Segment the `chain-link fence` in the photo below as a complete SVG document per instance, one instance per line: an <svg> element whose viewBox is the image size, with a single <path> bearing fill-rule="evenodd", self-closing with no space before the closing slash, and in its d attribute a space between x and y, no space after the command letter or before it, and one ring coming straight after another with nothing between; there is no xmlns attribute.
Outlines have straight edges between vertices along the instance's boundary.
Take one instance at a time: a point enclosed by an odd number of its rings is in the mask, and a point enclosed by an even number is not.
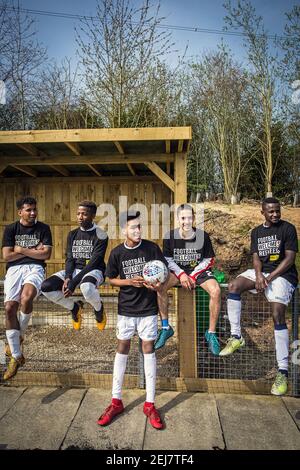
<svg viewBox="0 0 300 470"><path fill-rule="evenodd" d="M163 348L157 351L157 366L158 388L182 390L183 381L193 378L192 390L208 391L244 392L246 383L248 391L268 393L276 373L276 362L273 324L270 306L263 296L246 293L242 296L242 333L247 345L228 357L214 356L209 352L204 336L209 320L209 297L200 287L194 292L187 295L194 300L184 310L178 301L184 290L175 288L169 292L169 321L176 332ZM107 324L104 331L99 331L96 326L93 310L86 302L84 306L81 331L75 331L72 327L71 315L68 311L40 296L34 304L34 312L26 334L23 349L27 361L10 384L24 385L41 384L47 385L92 386L111 387L113 365L117 342L116 335L117 313L117 289L105 285L101 287L101 294L107 316ZM299 288L287 312L287 323L290 333L291 345L296 351L291 350L289 389L289 394L296 396L300 395L300 367L297 363L297 355L299 324ZM125 387L129 388L144 387L143 357L137 336L132 339L126 372ZM227 286L222 284L222 301L217 330L222 348L230 335L230 326L226 309ZM3 284L0 288L0 339L1 345L5 340L5 317L3 303ZM186 364L193 356L195 362L194 375L185 377ZM193 318L195 327L191 333L182 319L184 315L188 318ZM1 384L5 364L1 364Z"/></svg>
<svg viewBox="0 0 300 470"><path fill-rule="evenodd" d="M209 295L202 289L197 287L196 292L197 354L197 372L199 378L214 379L224 379L229 383L233 392L242 391L245 382L251 387L251 381L263 391L270 389L277 372L277 366L275 349L274 328L270 304L266 300L264 294L254 294L247 292L242 295L242 312L241 317L242 335L245 341L245 345L233 354L225 357L211 355L208 350L204 335L209 323ZM293 353L292 347L297 347L299 316L299 289L296 290L293 300L287 310L286 321L289 332L291 349L290 362L290 393L296 397L299 393L300 356L298 362ZM226 301L227 297L227 285L222 285L222 295L221 310L217 326L217 333L220 341L221 349L225 347L226 341L230 336L230 323L228 318Z"/></svg>

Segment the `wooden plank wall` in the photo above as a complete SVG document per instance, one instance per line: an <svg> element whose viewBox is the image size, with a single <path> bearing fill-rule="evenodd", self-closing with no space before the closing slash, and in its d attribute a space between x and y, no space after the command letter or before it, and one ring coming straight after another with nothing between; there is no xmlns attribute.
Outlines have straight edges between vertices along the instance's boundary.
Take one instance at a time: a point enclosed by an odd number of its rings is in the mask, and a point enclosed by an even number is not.
<svg viewBox="0 0 300 470"><path fill-rule="evenodd" d="M30 195L36 198L38 203L39 220L50 225L53 237L53 247L52 257L47 264L47 276L63 268L66 239L69 231L77 226L76 221L76 212L78 203L84 199L93 200L98 206L103 203L113 204L118 214L119 206L119 195L127 196L129 206L136 203L144 203L150 213L151 204L155 203L162 204L171 204L171 191L160 182L114 183L110 184L97 179L87 182L52 182L32 179L32 182L10 182L0 183L0 231L1 241L4 227L18 219L16 200L25 195ZM0 262L0 279L5 277L5 263L1 257ZM121 239L109 241L107 257L113 247L120 243ZM102 219L98 216L94 221L98 222ZM155 241L161 245L161 239Z"/></svg>

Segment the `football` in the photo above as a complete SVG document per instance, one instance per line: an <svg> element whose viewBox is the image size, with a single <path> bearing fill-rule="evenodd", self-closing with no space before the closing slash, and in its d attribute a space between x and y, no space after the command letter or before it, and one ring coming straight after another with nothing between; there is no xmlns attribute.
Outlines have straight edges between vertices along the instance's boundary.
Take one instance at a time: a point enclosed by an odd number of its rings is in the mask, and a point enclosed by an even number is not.
<svg viewBox="0 0 300 470"><path fill-rule="evenodd" d="M166 266L162 261L158 260L152 260L154 261L147 262L144 267L143 270L143 276L144 280L150 284L155 284L158 282L164 283L167 278L168 274L168 270Z"/></svg>

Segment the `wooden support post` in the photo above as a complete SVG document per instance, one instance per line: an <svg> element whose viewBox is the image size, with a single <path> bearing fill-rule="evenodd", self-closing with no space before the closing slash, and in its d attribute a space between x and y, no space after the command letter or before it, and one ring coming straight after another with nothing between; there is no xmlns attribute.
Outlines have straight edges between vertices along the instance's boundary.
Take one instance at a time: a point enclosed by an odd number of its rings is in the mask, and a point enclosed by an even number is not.
<svg viewBox="0 0 300 470"><path fill-rule="evenodd" d="M176 153L175 156L174 168L175 180L175 187L174 204L183 204L187 202L187 157L185 153Z"/></svg>
<svg viewBox="0 0 300 470"><path fill-rule="evenodd" d="M178 290L178 309L177 313L178 317L178 334L179 356L179 361L180 377L189 378L197 378L197 350L196 327L196 298L195 291L190 291L180 287Z"/></svg>

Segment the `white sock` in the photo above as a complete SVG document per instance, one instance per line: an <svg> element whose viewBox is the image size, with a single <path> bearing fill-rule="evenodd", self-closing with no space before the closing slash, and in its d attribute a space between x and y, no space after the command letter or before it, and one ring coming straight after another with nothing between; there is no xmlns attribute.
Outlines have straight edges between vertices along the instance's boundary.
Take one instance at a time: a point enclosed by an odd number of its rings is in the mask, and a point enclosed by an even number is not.
<svg viewBox="0 0 300 470"><path fill-rule="evenodd" d="M32 312L25 314L22 312L20 312L19 316L20 334L23 338L27 328L32 315Z"/></svg>
<svg viewBox="0 0 300 470"><path fill-rule="evenodd" d="M70 298L65 298L62 292L63 291L56 290L58 291L43 292L43 294L46 298L55 303L62 306L68 310L72 310L74 306L74 302L75 301Z"/></svg>
<svg viewBox="0 0 300 470"><path fill-rule="evenodd" d="M20 347L20 330L11 329L10 330L6 330L6 335L11 352L12 356L16 359L20 358L22 355Z"/></svg>
<svg viewBox="0 0 300 470"><path fill-rule="evenodd" d="M276 326L274 332L275 337L276 357L278 365L278 369L288 370L289 345L289 335L288 330L287 328L281 329L276 329Z"/></svg>
<svg viewBox="0 0 300 470"><path fill-rule="evenodd" d="M241 300L235 300L228 298L227 301L227 310L231 328L231 336L235 335L237 336L241 336L241 328L240 324L241 312Z"/></svg>
<svg viewBox="0 0 300 470"><path fill-rule="evenodd" d="M144 368L145 372L146 388L146 402L153 403L154 403L155 397L156 375L156 357L155 353L150 353L152 354L144 354Z"/></svg>
<svg viewBox="0 0 300 470"><path fill-rule="evenodd" d="M115 398L121 400L122 396L122 388L127 361L128 355L121 354L117 352L115 357L113 373L112 399L113 398Z"/></svg>
<svg viewBox="0 0 300 470"><path fill-rule="evenodd" d="M97 312L100 311L102 302L101 301L100 295L98 290L94 284L89 282L84 282L84 283L80 285L80 289L85 299Z"/></svg>

